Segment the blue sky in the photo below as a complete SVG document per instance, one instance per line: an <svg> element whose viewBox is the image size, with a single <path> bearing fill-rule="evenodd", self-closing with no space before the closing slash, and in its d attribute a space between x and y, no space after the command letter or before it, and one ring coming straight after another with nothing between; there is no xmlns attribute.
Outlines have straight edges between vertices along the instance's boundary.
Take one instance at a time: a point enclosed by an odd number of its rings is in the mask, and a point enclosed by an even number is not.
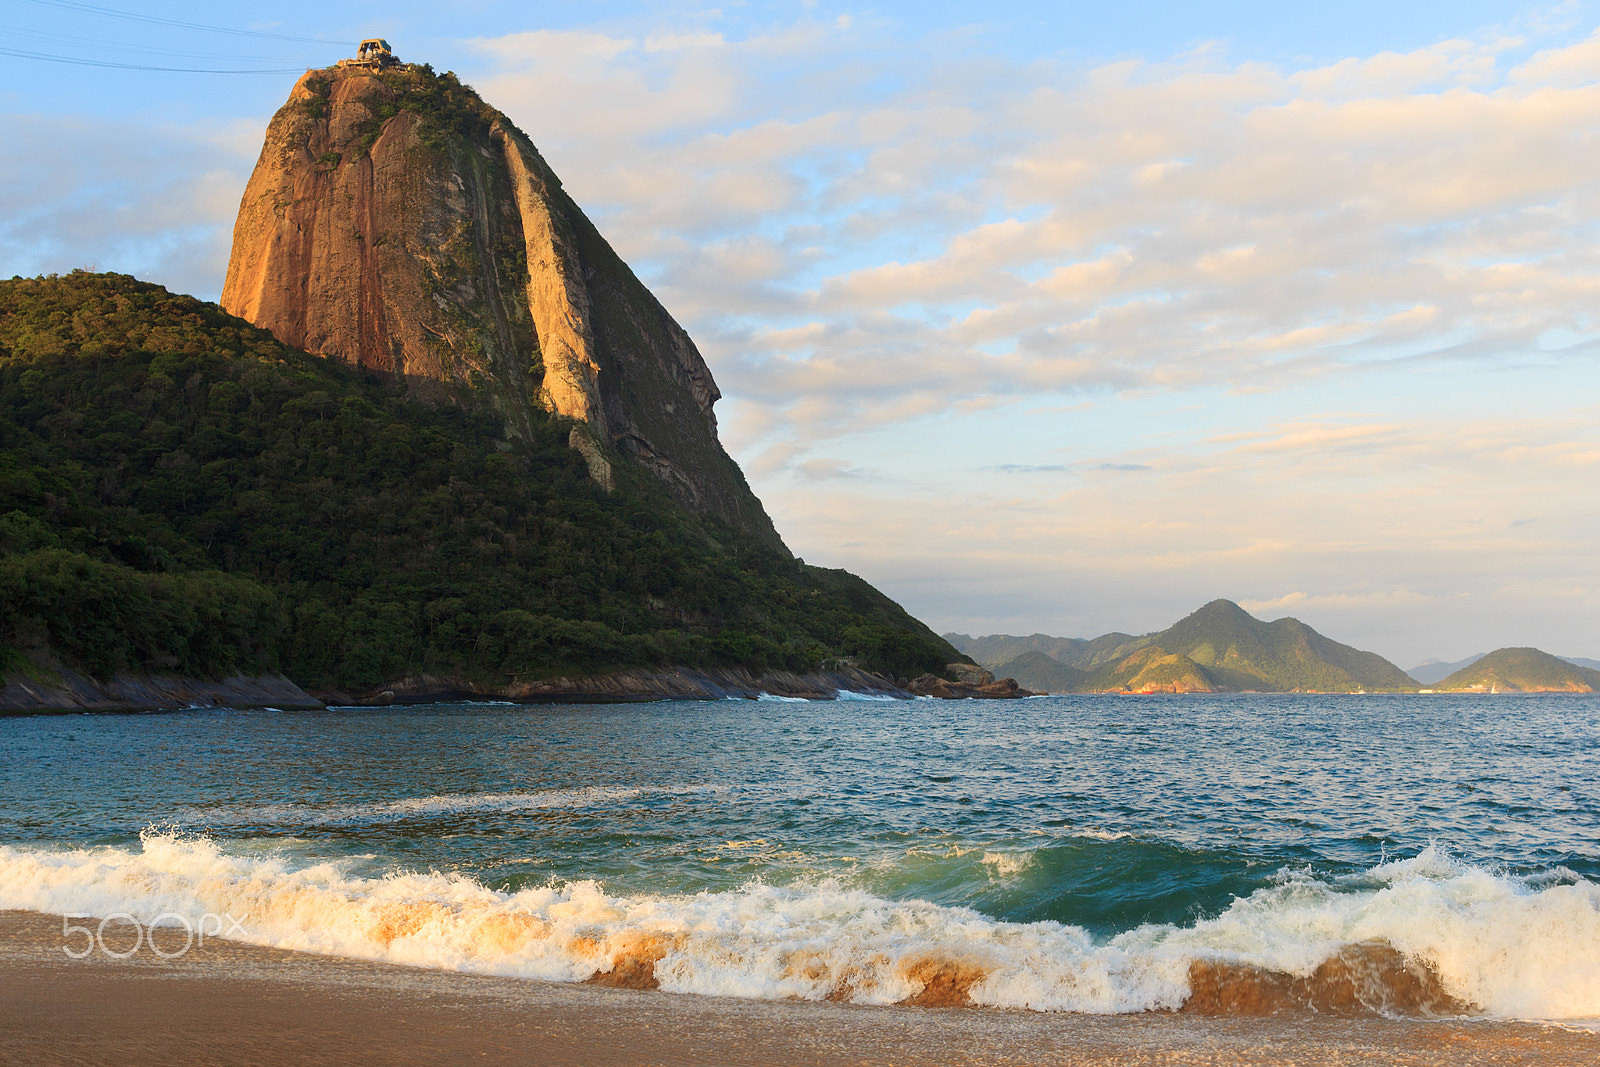
<svg viewBox="0 0 1600 1067"><path fill-rule="evenodd" d="M1600 372L1595 315L1600 279L1600 13L1593 3L1346 4L1289 11L1267 3L953 4L410 3L278 4L264 24L257 5L0 0L0 48L146 66L298 69L347 55L361 36L387 36L401 57L455 70L528 132L605 233L695 337L722 386L721 431L794 550L812 562L856 569L939 630L1073 634L1157 630L1210 598L1229 596L1267 619L1287 614L1406 666L1517 643L1600 657ZM8 57L0 68L0 276L93 267L121 270L208 298L220 291L233 215L265 127L294 75L158 73ZM331 42L221 34L172 22Z"/></svg>

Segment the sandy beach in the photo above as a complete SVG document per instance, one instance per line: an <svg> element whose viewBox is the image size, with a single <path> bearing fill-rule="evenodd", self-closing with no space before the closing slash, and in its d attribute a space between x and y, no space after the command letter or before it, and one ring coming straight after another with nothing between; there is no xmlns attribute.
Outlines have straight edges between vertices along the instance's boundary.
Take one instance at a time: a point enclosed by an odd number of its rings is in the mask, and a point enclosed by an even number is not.
<svg viewBox="0 0 1600 1067"><path fill-rule="evenodd" d="M1107 1017L970 1009L873 1008L810 1002L773 1003L612 989L423 970L268 949L215 939L168 960L142 948L120 961L97 951L78 961L64 955L60 917L13 911L0 913L0 1062L22 1064L386 1064L530 1062L558 1065L1264 1064L1331 1065L1593 1064L1600 1056L1600 1034L1535 1024L1314 1017L1218 1018L1149 1014Z"/></svg>

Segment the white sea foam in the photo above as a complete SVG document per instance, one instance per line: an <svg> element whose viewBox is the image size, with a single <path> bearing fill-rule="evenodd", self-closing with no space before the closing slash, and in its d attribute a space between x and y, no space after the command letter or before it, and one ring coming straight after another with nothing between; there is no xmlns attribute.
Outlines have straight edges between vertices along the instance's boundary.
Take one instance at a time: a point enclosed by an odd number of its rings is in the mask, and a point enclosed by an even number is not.
<svg viewBox="0 0 1600 1067"><path fill-rule="evenodd" d="M682 794L726 791L730 787L719 785L633 787L619 786L587 786L578 788L496 793L444 794L361 804L318 806L291 804L266 805L226 811L199 809L190 812L188 820L212 827L250 825L316 826L353 824L366 825L415 818L480 813L533 812L556 809L575 810L637 798L648 793Z"/></svg>
<svg viewBox="0 0 1600 1067"><path fill-rule="evenodd" d="M1344 945L1380 939L1435 968L1447 992L1496 1016L1579 1020L1600 1017L1600 886L1584 880L1536 885L1457 862L1435 850L1368 871L1369 884L1355 888L1292 872L1209 920L1187 927L1149 924L1100 942L1081 929L1054 923L1001 923L966 909L884 898L831 881L782 888L754 882L736 891L677 895L614 895L590 880L499 893L463 875L432 872L357 877L349 860L302 865L203 839L150 831L139 848L52 850L0 845L0 907L66 914L126 913L146 923L162 915L230 914L256 944L432 967L560 980L581 980L631 957L650 959L663 990L764 998L841 996L860 1003L892 1003L918 994L931 967L955 967L977 976L968 993L976 1004L1109 1014L1179 1006L1188 995L1188 964L1207 957L1306 975Z"/></svg>
<svg viewBox="0 0 1600 1067"><path fill-rule="evenodd" d="M1130 838L1134 836L1131 832L1123 831L1111 831L1095 828L1081 828L1072 831L1068 836L1108 842Z"/></svg>
<svg viewBox="0 0 1600 1067"><path fill-rule="evenodd" d="M982 854L981 861L990 871L991 880L1000 880L1020 873L1033 865L1035 854L1028 851L989 851Z"/></svg>
<svg viewBox="0 0 1600 1067"><path fill-rule="evenodd" d="M810 703L811 699L803 697L794 697L762 692L756 699L760 702L803 703Z"/></svg>
<svg viewBox="0 0 1600 1067"><path fill-rule="evenodd" d="M839 689L836 699L840 701L896 702L903 700L905 698L883 693L868 693L853 691L845 689Z"/></svg>

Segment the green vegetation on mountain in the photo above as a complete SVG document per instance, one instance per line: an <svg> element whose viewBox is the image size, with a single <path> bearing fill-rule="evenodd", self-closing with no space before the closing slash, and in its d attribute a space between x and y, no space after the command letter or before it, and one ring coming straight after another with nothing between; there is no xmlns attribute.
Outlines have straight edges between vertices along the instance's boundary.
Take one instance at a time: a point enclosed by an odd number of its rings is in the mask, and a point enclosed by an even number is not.
<svg viewBox="0 0 1600 1067"><path fill-rule="evenodd" d="M1036 693L1066 693L1082 691L1087 674L1082 670L1063 664L1042 651L1029 651L990 669L997 678L1013 678L1024 688Z"/></svg>
<svg viewBox="0 0 1600 1067"><path fill-rule="evenodd" d="M1600 672L1576 665L1534 648L1502 648L1486 655L1440 681L1434 688L1445 691L1482 690L1535 692L1539 691L1600 692Z"/></svg>
<svg viewBox="0 0 1600 1067"><path fill-rule="evenodd" d="M1328 639L1296 619L1287 618L1268 623L1257 620L1229 600L1216 600L1164 631L1137 638L1115 632L1090 641L1034 635L1028 638L951 636L961 639L954 643L1002 676L1013 676L1026 687L1033 688L1024 673L1038 680L1049 667L1036 658L1046 652L1033 651L1025 661L1017 657L992 666L982 658L1013 641L1060 649L1057 665L1083 672L1074 690L1086 692L1180 685L1187 691L1227 690L1355 692L1414 691L1416 683L1386 659ZM1072 691L1066 686L1045 686L1052 692ZM1163 654L1153 658L1145 653L1153 649Z"/></svg>
<svg viewBox="0 0 1600 1067"><path fill-rule="evenodd" d="M1151 639L1151 643L1190 657L1228 689L1346 691L1361 689L1374 692L1415 690L1416 683L1386 659L1327 639L1297 619L1287 618L1264 624L1230 601L1217 599Z"/></svg>
<svg viewBox="0 0 1600 1067"><path fill-rule="evenodd" d="M620 462L611 494L598 487L569 441L572 421L538 412L526 437L508 436L491 411L409 400L368 374L292 349L217 307L125 276L74 274L0 282L0 668L9 673L47 654L93 677L158 670L200 676L278 668L304 686L361 690L422 672L494 683L639 666L734 666L807 670L845 658L892 676L941 671L960 655L886 597L852 574L803 565L764 538L679 507L653 476Z"/></svg>
<svg viewBox="0 0 1600 1067"><path fill-rule="evenodd" d="M1083 684L1084 690L1094 692L1214 692L1225 687L1211 673L1188 657L1152 644L1105 665L1087 676Z"/></svg>
<svg viewBox="0 0 1600 1067"><path fill-rule="evenodd" d="M1088 641L1073 659L1068 661L1070 665L1089 671L1113 662L1142 647L1147 643L1147 639L1134 637L1118 632L1113 632Z"/></svg>

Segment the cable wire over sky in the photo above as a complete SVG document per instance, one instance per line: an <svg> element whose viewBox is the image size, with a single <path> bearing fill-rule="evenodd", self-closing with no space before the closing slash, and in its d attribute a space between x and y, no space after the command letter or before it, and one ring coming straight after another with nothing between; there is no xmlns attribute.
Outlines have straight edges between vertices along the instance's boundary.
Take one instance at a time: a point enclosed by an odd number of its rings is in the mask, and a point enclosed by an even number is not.
<svg viewBox="0 0 1600 1067"><path fill-rule="evenodd" d="M125 56L130 53L174 59L216 59L217 49L183 49L137 44L124 40L113 41L70 34L7 27L0 30L6 37L42 42L46 45L113 53L119 56ZM230 51L228 56L232 59L266 64L288 62L282 55L244 55ZM13 41L7 47L23 48Z"/></svg>
<svg viewBox="0 0 1600 1067"><path fill-rule="evenodd" d="M27 60L105 69L167 73L244 75L289 75L325 62L324 58L242 56L228 52L181 50L144 45L125 40L111 41L60 33L6 27L0 30L0 55ZM22 0L27 3L93 18L122 20L185 31L227 35L265 41L293 42L343 48L346 42L211 25L125 11L67 0ZM260 64L249 67L189 66L180 64L186 59ZM41 51L27 46L36 41L54 43L71 51ZM133 61L145 57L170 59L174 65Z"/></svg>
<svg viewBox="0 0 1600 1067"><path fill-rule="evenodd" d="M230 69L166 67L77 58L0 47L0 55L29 59L84 66L141 71L214 74L299 74L305 67L270 69Z"/></svg>
<svg viewBox="0 0 1600 1067"><path fill-rule="evenodd" d="M78 11L95 15L201 31L257 38L306 43L343 45L344 42L315 38L267 33L259 31L221 27L161 17L128 12L66 0L24 0L30 3Z"/></svg>

